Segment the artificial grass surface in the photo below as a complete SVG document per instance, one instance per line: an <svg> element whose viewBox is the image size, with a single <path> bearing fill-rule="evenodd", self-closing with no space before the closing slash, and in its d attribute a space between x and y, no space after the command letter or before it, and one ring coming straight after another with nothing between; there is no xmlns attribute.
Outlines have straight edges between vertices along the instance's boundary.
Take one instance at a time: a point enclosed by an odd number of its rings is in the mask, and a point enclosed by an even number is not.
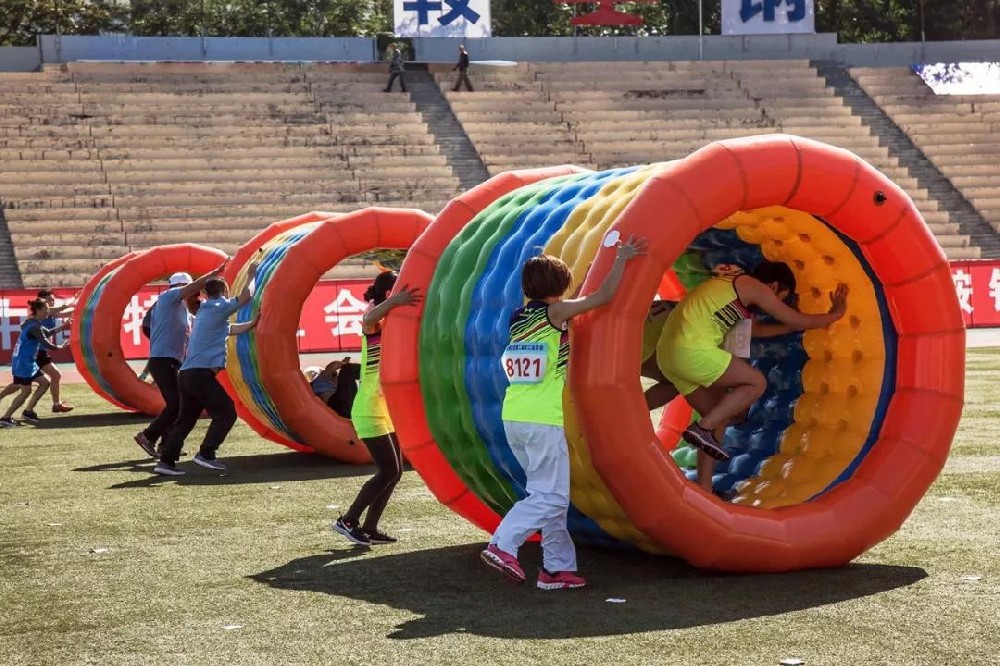
<svg viewBox="0 0 1000 666"><path fill-rule="evenodd" d="M592 583L588 589L556 593L512 586L482 566L477 555L487 537L436 503L415 473L406 472L382 524L402 542L369 550L353 549L328 526L372 471L289 452L238 424L221 452L231 471L222 477L182 460L189 474L179 480L155 480L131 437L146 419L116 412L81 385L67 387L67 397L79 406L71 415L47 417L42 426L0 432L0 664L525 664L777 664L784 657L799 657L809 664L918 664L995 663L1000 659L997 508L1000 503L1000 384L1000 350L970 350L965 415L946 469L899 533L844 569L761 576L733 576L699 572L679 561L580 547L581 571ZM526 547L521 558L531 576L538 570L538 548ZM202 422L189 441L192 453L205 426Z"/></svg>

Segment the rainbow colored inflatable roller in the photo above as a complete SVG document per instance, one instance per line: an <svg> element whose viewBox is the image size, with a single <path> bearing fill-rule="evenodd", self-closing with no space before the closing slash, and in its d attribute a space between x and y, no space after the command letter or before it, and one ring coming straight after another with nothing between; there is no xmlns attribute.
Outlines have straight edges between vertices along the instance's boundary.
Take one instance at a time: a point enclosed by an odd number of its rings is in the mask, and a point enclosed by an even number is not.
<svg viewBox="0 0 1000 666"><path fill-rule="evenodd" d="M731 571L761 572L843 565L897 530L944 465L963 405L964 330L946 259L907 194L851 152L793 136L769 135L714 143L680 161L593 173L569 166L501 174L452 201L412 246L398 282L421 288L427 296L419 307L394 309L383 335L383 386L404 452L439 500L484 530L492 531L512 504L524 495L524 476L505 439L499 414L506 383L499 367L510 311L524 302L518 277L524 261L541 250L565 259L583 293L593 292L606 276L615 255L600 243L609 230L649 239L649 255L630 263L613 303L573 321L566 413L572 470L571 530L580 541L631 544L643 550L677 555L696 566ZM728 430L725 443L733 458L715 469L714 489L738 491L731 504L701 490L678 463L677 437L692 415L676 400L655 430L643 400L638 366L657 348L657 331L643 330L651 300L668 285L691 288L722 264L751 268L763 258L786 262L796 274L800 309L823 312L838 282L851 285L847 316L830 328L755 344L753 362L769 379L768 393L753 407L746 423Z"/></svg>
<svg viewBox="0 0 1000 666"><path fill-rule="evenodd" d="M236 251L224 274L235 294L246 284L248 265L259 260L253 299L235 315L243 322L260 313L259 323L253 331L228 339L226 378L222 382L234 400L239 416L263 437L297 450L321 453L347 463L370 463L370 455L358 438L350 421L339 416L316 398L302 373L297 342L297 331L304 302L322 275L350 256L376 249L407 249L434 218L420 210L369 208L342 215L316 212L272 224Z"/></svg>

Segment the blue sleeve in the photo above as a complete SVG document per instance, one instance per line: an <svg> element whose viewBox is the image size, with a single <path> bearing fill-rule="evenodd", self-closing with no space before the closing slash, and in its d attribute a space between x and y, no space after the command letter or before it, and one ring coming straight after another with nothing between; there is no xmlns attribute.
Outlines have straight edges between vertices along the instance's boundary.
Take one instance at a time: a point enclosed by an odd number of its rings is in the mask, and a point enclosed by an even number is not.
<svg viewBox="0 0 1000 666"><path fill-rule="evenodd" d="M237 297L234 297L226 300L226 305L225 310L227 318L238 311L240 309L239 300Z"/></svg>
<svg viewBox="0 0 1000 666"><path fill-rule="evenodd" d="M24 334L33 339L39 341L42 346L47 349L55 349L58 347L50 341L49 336L50 332L40 324L25 328Z"/></svg>
<svg viewBox="0 0 1000 666"><path fill-rule="evenodd" d="M171 288L161 293L157 300L163 301L167 306L180 301L182 288Z"/></svg>

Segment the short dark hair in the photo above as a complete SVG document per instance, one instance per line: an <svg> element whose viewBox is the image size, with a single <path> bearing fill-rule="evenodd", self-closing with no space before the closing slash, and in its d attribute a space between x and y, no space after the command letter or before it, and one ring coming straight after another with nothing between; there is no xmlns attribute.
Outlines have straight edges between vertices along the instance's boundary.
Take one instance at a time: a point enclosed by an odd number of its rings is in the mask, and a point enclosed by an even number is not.
<svg viewBox="0 0 1000 666"><path fill-rule="evenodd" d="M224 279L217 277L210 279L206 282L204 287L206 294L209 298L216 298L222 295L227 287L227 283Z"/></svg>
<svg viewBox="0 0 1000 666"><path fill-rule="evenodd" d="M530 258L525 264L522 273L522 287L526 297L533 300L540 300L562 296L569 288L572 281L572 273L569 267L562 259L549 255L543 255Z"/></svg>
<svg viewBox="0 0 1000 666"><path fill-rule="evenodd" d="M44 299L50 298L54 298L54 294L51 290L47 289L41 289L37 294L37 298Z"/></svg>
<svg viewBox="0 0 1000 666"><path fill-rule="evenodd" d="M386 293L392 290L398 278L398 274L392 271L386 271L379 274L365 292L364 297L365 301L373 301L377 306L386 300Z"/></svg>
<svg viewBox="0 0 1000 666"><path fill-rule="evenodd" d="M752 270L751 276L765 284L778 283L780 287L784 288L794 293L796 288L796 279L793 272L788 265L782 262L776 262L765 260Z"/></svg>

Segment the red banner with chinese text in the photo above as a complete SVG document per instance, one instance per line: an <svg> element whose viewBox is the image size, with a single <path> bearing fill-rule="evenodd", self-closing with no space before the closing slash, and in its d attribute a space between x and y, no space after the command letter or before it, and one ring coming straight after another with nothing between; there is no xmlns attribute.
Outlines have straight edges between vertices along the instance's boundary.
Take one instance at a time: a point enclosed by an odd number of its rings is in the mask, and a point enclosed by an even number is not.
<svg viewBox="0 0 1000 666"><path fill-rule="evenodd" d="M361 320L366 304L362 295L371 281L364 280L341 280L337 281L323 281L316 285L304 304L300 318L298 336L300 351L305 353L320 352L360 351ZM147 286L133 297L123 312L121 342L126 358L147 358L149 342L141 332L141 323L145 313L165 287ZM28 314L27 301L36 295L37 290L0 290L0 363L8 364L23 320ZM58 306L74 295L77 290L70 288L53 289ZM53 353L55 361L72 361L68 348ZM67 339L68 332L57 334L57 342L62 343Z"/></svg>
<svg viewBox="0 0 1000 666"><path fill-rule="evenodd" d="M360 350L361 318L366 305L362 295L370 282L362 280L320 281L306 300L300 317L298 338L300 351L305 353L324 352L355 352ZM1000 260L952 262L951 266L952 276L966 327L1000 327ZM148 351L148 341L141 333L141 322L146 311L155 301L157 295L165 287L146 287L128 304L123 315L121 341L126 358L145 358ZM36 294L36 290L0 290L0 364L8 364L23 319L27 314L26 302ZM54 289L58 305L78 291L71 288ZM71 361L67 348L52 355L58 361ZM64 342L68 337L66 332L57 335L57 342Z"/></svg>

